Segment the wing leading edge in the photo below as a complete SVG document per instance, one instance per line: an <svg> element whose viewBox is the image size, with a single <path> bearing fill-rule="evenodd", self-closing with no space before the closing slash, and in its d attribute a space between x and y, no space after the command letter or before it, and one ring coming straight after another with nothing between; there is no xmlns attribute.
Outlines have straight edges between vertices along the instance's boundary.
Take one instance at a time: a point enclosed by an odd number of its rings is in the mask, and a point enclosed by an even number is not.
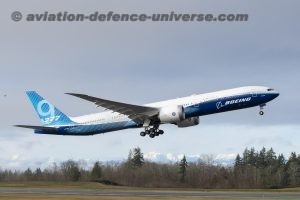
<svg viewBox="0 0 300 200"><path fill-rule="evenodd" d="M150 119L154 117L159 114L159 109L157 108L145 106L136 105L119 102L103 99L83 94L73 93L65 93L91 102L92 102L98 106L96 107L102 107L106 109L126 115L135 122L139 124L143 124L145 121L152 120Z"/></svg>

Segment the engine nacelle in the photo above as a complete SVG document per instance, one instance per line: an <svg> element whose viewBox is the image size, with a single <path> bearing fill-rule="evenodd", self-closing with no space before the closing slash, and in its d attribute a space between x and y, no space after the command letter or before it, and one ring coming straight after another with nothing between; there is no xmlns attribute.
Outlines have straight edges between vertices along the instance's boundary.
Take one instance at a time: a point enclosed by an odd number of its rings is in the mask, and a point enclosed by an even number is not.
<svg viewBox="0 0 300 200"><path fill-rule="evenodd" d="M173 106L169 106L161 108L161 109L159 113L159 118L162 123L171 123L176 124L181 121L185 119L185 115L183 106L179 105L175 105Z"/></svg>
<svg viewBox="0 0 300 200"><path fill-rule="evenodd" d="M192 118L188 118L181 121L177 122L177 126L180 127L186 127L198 125L200 122L200 121L199 117L190 117Z"/></svg>

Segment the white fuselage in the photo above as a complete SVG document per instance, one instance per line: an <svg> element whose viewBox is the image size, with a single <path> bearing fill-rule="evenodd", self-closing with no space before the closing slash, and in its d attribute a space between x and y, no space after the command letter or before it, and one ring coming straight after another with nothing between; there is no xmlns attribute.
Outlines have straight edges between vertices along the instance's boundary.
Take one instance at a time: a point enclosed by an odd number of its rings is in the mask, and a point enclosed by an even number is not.
<svg viewBox="0 0 300 200"><path fill-rule="evenodd" d="M147 104L144 105L158 108L162 109L161 108L172 105L181 105L185 108L191 106L200 104L204 104L211 101L221 99L219 100L225 99L230 97L239 96L250 94L254 97L261 94L271 93L278 94L274 90L270 90L270 88L261 86L249 86L245 87L242 87L214 92L195 95L187 96L188 97L179 98L168 100ZM85 125L90 124L103 124L117 122L130 121L130 119L125 115L110 111L103 112L76 117L70 118L75 122L79 124Z"/></svg>

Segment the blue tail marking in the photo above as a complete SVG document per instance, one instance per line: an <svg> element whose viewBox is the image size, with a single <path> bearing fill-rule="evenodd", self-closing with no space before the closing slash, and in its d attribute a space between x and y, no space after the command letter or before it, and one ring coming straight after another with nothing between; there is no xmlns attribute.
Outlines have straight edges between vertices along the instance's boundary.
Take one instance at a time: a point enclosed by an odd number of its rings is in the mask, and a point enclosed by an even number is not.
<svg viewBox="0 0 300 200"><path fill-rule="evenodd" d="M74 124L74 123L68 116L63 113L53 105L38 94L37 92L33 91L27 91L26 93L34 108L40 119L44 126L45 125L51 126L54 125L65 125Z"/></svg>

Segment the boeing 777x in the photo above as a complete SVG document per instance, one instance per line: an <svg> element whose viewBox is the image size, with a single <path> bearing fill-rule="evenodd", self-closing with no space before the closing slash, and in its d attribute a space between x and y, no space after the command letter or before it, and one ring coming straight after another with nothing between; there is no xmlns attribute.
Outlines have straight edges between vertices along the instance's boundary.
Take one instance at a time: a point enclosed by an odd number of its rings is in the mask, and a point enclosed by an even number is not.
<svg viewBox="0 0 300 200"><path fill-rule="evenodd" d="M152 138L165 132L159 128L161 124L173 124L179 127L186 127L198 125L200 120L199 117L201 116L251 107L258 106L260 107L259 115L264 115L263 109L266 105L266 103L276 98L280 94L271 88L259 86L248 86L231 89L179 98L143 105L136 105L107 100L83 94L71 93L65 93L73 96L78 97L96 104L97 107L102 107L110 111L76 117L70 117L66 115L46 100L40 96L34 91L30 91L26 92L43 125L44 126L16 125L18 127L34 129L34 133L44 134L67 135L75 135L80 136L91 135L132 128L139 128L143 127L144 131L140 132L141 136L149 135Z"/></svg>

